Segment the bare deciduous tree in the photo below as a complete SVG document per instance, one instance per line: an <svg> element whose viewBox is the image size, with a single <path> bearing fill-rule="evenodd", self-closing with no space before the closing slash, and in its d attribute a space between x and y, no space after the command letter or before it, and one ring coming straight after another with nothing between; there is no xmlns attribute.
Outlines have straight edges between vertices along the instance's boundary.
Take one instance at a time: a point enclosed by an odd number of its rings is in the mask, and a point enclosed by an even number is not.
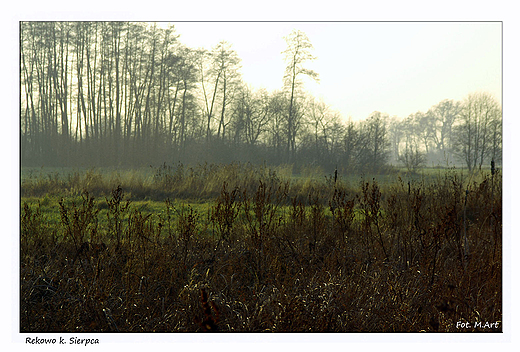
<svg viewBox="0 0 520 352"><path fill-rule="evenodd" d="M294 158L294 154L296 149L296 135L298 123L298 112L296 106L298 91L302 83L300 79L301 76L307 76L318 81L318 73L302 66L305 62L314 60L315 58L311 53L313 47L309 39L305 33L299 30L294 30L285 38L287 45L287 49L283 52L285 55L285 60L287 64L284 77L284 87L288 90L289 96L289 103L287 119L287 129L286 133L287 143L287 151L290 160Z"/></svg>
<svg viewBox="0 0 520 352"><path fill-rule="evenodd" d="M460 121L456 129L457 137L454 147L456 153L470 171L485 164L489 164L492 157L497 154L501 146L501 140L498 138L500 134L496 133L501 123L502 116L500 104L493 96L487 93L472 93L467 96L463 103L460 115Z"/></svg>

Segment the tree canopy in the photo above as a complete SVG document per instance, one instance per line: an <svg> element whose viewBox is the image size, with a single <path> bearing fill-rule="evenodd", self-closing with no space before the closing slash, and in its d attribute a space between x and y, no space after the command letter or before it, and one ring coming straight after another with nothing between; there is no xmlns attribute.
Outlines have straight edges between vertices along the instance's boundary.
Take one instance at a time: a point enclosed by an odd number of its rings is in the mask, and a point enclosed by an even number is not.
<svg viewBox="0 0 520 352"><path fill-rule="evenodd" d="M281 90L269 91L251 86L242 79L240 58L230 42L222 41L209 50L189 48L181 42L174 26L160 28L151 23L117 22L22 22L20 26L20 125L22 166L101 166L110 165L133 166L182 162L190 163L243 161L269 164L291 163L297 165L316 164L328 170L336 168L348 172L384 171L390 165L407 165L412 160L420 163L459 163L469 168L501 162L501 105L495 98L485 92L469 94L464 101L443 100L426 111L399 117L376 111L362 121L354 122L343 117L329 105L306 92L303 77L318 80L319 74L307 67L315 59L311 42L305 33L295 29L285 37L287 48L280 54L286 65Z"/></svg>

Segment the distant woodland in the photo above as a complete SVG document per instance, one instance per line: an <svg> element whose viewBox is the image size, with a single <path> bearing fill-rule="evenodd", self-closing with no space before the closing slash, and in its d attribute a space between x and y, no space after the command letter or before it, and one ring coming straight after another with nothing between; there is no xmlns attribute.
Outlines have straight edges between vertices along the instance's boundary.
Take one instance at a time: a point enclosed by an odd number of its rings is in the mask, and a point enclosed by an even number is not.
<svg viewBox="0 0 520 352"><path fill-rule="evenodd" d="M188 48L173 27L161 28L152 23L114 22L20 22L20 130L22 166L110 166L133 167L174 163L228 163L234 161L271 164L316 165L328 170L335 168L344 172L384 172L391 165L406 167L412 171L424 166L456 164L472 169L490 165L491 160L500 165L502 150L502 115L500 101L486 92L471 93L462 101L444 100L426 110L406 117L375 111L363 121L353 121L342 116L330 106L305 91L305 79L319 79L319 73L306 68L306 64L314 58L312 45L305 33L296 30L286 35L287 49L279 55L287 66L280 90L270 91L253 87L241 78L241 61L230 42L222 41L209 50Z"/></svg>

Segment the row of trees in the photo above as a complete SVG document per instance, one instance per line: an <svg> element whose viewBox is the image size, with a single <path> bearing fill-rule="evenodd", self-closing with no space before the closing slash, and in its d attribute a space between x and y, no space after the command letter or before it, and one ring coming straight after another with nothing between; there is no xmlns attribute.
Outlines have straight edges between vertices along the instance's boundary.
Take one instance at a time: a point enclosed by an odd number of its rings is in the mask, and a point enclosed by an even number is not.
<svg viewBox="0 0 520 352"><path fill-rule="evenodd" d="M499 162L501 150L501 107L490 95L483 93L470 95L464 102L444 101L433 107L426 113L418 113L401 120L376 111L362 122L343 121L340 115L323 102L304 92L304 78L318 79L319 74L305 67L314 58L310 41L303 32L295 30L286 37L287 49L282 53L286 63L286 69L281 90L271 92L249 86L241 79L241 60L228 42L222 41L209 50L189 48L182 44L173 26L161 29L156 24L121 22L24 22L20 24L21 122L21 150L23 165L122 165L135 166L173 162L218 162L243 161L298 164L313 163L329 168L337 167L350 171L382 171L389 162L401 162L408 166L419 165L427 159L438 160L440 155L458 159L472 169L493 157Z"/></svg>
<svg viewBox="0 0 520 352"><path fill-rule="evenodd" d="M463 165L469 169L479 168L483 165L489 165L492 159L497 163L502 163L502 115L500 103L491 94L484 92L470 93L463 101L444 100L432 107L426 112L417 112L400 121L393 121L390 126L393 156L395 160L399 161L412 170L427 163L444 165L455 164Z"/></svg>

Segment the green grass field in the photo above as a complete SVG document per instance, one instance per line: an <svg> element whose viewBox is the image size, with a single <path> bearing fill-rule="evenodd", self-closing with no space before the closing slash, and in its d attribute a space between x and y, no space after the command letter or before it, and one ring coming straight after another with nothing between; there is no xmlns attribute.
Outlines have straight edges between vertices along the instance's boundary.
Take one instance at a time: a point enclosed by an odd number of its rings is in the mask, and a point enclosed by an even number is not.
<svg viewBox="0 0 520 352"><path fill-rule="evenodd" d="M317 170L307 169L296 175L290 167L270 168L263 166L233 164L229 165L167 166L137 170L92 169L23 169L21 180L21 289L20 324L22 332L190 332L212 331L233 332L406 332L425 331L456 332L471 331L500 332L501 324L492 329L481 328L473 322L502 321L501 251L502 247L501 176L485 170L468 176L459 170L424 170L415 176L400 172L386 175L339 175L338 180ZM461 330L456 327L459 321L470 322L474 328Z"/></svg>

